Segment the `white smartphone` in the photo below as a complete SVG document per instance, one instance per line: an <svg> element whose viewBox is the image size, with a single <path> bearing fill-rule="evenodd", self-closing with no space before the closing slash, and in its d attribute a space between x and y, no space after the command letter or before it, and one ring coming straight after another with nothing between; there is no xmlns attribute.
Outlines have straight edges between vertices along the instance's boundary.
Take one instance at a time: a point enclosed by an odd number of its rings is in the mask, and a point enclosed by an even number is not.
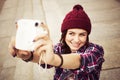
<svg viewBox="0 0 120 80"><path fill-rule="evenodd" d="M16 37L16 42L15 47L18 49L22 50L33 51L35 46L34 42L33 41L36 36L41 34L45 34L48 32L46 31L45 31L43 27L40 26L41 22L42 21L37 20L27 19L21 19L17 21L17 24L18 28L17 26Z"/></svg>

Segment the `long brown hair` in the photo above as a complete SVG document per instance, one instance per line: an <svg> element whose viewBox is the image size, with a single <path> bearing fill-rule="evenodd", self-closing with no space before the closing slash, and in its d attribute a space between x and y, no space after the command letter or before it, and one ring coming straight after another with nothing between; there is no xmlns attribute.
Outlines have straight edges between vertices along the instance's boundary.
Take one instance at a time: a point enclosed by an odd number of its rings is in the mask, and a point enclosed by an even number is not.
<svg viewBox="0 0 120 80"><path fill-rule="evenodd" d="M63 52L64 54L69 53L71 53L70 47L66 44L65 39L67 33L67 29L66 31L62 32L60 42L62 45ZM85 44L87 48L89 41L89 36L87 36L87 40Z"/></svg>

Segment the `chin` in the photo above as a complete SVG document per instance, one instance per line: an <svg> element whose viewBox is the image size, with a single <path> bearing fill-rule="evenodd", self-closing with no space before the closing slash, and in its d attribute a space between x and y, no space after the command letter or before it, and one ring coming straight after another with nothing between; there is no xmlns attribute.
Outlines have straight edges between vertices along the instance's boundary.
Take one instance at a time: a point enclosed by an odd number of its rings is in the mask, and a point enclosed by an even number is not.
<svg viewBox="0 0 120 80"><path fill-rule="evenodd" d="M79 48L72 48L71 51L74 52L78 51Z"/></svg>

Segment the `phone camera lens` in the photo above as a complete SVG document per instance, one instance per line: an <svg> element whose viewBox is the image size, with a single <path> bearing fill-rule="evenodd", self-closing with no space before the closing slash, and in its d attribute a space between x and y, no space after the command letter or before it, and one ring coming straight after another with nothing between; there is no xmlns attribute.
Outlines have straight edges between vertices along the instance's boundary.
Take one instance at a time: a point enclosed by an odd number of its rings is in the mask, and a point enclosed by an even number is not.
<svg viewBox="0 0 120 80"><path fill-rule="evenodd" d="M36 22L35 24L36 28L38 26L38 22Z"/></svg>

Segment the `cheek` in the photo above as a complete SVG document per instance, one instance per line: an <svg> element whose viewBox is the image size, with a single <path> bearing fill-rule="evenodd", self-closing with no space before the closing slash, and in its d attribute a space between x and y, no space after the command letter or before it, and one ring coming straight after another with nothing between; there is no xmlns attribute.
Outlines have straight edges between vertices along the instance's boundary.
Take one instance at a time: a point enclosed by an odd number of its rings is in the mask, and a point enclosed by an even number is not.
<svg viewBox="0 0 120 80"><path fill-rule="evenodd" d="M85 36L83 37L80 38L80 39L83 44L85 44L87 40L87 37Z"/></svg>
<svg viewBox="0 0 120 80"><path fill-rule="evenodd" d="M66 35L65 39L65 43L66 42L73 40L73 39L70 35Z"/></svg>

